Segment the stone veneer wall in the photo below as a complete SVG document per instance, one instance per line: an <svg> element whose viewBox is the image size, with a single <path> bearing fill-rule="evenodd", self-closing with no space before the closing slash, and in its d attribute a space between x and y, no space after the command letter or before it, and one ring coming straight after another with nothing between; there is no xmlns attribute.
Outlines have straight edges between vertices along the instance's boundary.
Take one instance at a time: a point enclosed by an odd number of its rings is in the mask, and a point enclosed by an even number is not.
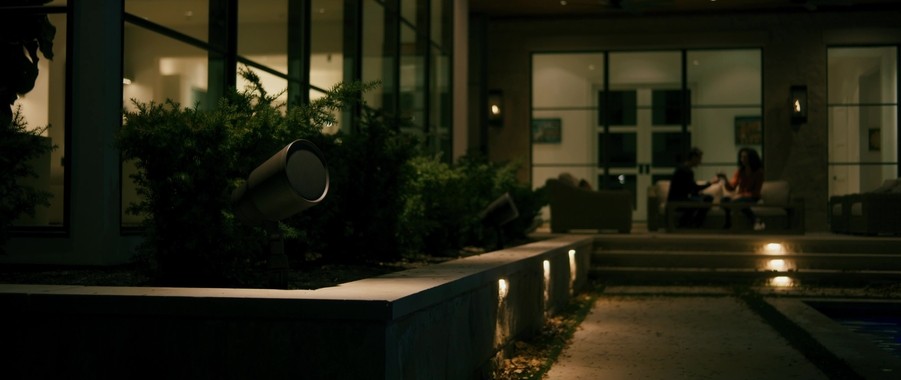
<svg viewBox="0 0 901 380"><path fill-rule="evenodd" d="M484 120L482 128L486 130L489 158L494 161L523 160L526 164L520 172L521 179L528 182L531 171L530 158L531 54L535 52L578 52L608 50L640 50L750 48L761 48L763 52L763 78L764 156L767 180L789 180L794 196L804 198L807 232L826 231L829 177L827 165L829 146L827 107L826 49L830 46L866 46L901 43L900 12L820 12L799 11L791 13L758 13L669 16L661 15L614 18L517 19L490 20L482 38L472 38L471 41L485 41L481 51L488 52L487 65L483 90L500 88L505 96L504 127L489 127ZM788 101L790 85L808 85L808 123L798 126L790 124Z"/></svg>
<svg viewBox="0 0 901 380"><path fill-rule="evenodd" d="M494 360L503 356L504 349L514 338L534 333L555 310L569 303L572 292L586 283L594 237L585 235L560 237L453 261L315 290L98 287L0 284L0 334L7 353L0 357L4 375L10 378L164 378L221 379L274 378L332 379L486 379ZM499 300L499 278L510 284L505 299ZM571 281L570 261L576 263L575 278ZM544 279L545 261L549 262L550 278Z"/></svg>

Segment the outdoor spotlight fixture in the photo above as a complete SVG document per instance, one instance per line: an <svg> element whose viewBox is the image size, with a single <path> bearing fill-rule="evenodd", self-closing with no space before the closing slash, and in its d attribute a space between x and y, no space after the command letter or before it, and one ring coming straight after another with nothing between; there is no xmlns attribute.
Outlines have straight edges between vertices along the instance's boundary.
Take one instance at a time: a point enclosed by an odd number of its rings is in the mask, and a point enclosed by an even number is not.
<svg viewBox="0 0 901 380"><path fill-rule="evenodd" d="M499 126L503 125L503 111L504 107L503 102L503 92L500 90L489 90L488 95L488 116L489 124Z"/></svg>
<svg viewBox="0 0 901 380"><path fill-rule="evenodd" d="M327 165L322 153L312 142L300 139L290 143L252 171L246 182L232 193L232 201L237 219L251 226L262 226L269 232L270 248L269 268L273 276L273 285L282 286L286 285L286 273L288 269L287 257L284 252L284 242L278 222L317 204L325 198L329 187L329 177Z"/></svg>
<svg viewBox="0 0 901 380"><path fill-rule="evenodd" d="M799 85L790 86L790 95L791 123L795 125L806 123L807 121L808 110L807 109L808 105L807 98L807 86Z"/></svg>
<svg viewBox="0 0 901 380"><path fill-rule="evenodd" d="M511 222L519 217L519 212L512 198L509 193L505 193L490 204L481 212L479 216L483 224L493 227L497 233L497 245L498 249L502 249L504 245L502 227Z"/></svg>
<svg viewBox="0 0 901 380"><path fill-rule="evenodd" d="M328 192L329 178L326 162L322 153L315 145L306 140L296 140L283 148L251 172L245 184L235 190L232 195L232 202L235 206L236 214L241 221L257 227L265 222L277 222L300 212L321 202Z"/></svg>

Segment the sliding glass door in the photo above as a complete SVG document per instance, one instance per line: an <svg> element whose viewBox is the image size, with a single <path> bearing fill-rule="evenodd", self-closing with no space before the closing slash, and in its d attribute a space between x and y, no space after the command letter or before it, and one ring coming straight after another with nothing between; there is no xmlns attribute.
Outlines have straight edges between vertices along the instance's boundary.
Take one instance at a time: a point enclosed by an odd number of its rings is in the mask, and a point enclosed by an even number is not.
<svg viewBox="0 0 901 380"><path fill-rule="evenodd" d="M717 172L734 170L736 153L740 147L749 146L759 150L762 146L761 93L761 53L759 49L722 50L568 53L543 53L533 55L532 112L532 180L535 187L542 186L546 180L567 172L587 181L595 188L629 190L633 195L633 220L645 221L647 213L646 206L647 188L657 180L669 178L690 147L697 146L705 151L704 164L695 170L699 181L711 177Z"/></svg>
<svg viewBox="0 0 901 380"><path fill-rule="evenodd" d="M633 220L644 220L647 213L645 206L646 188L652 184L655 177L665 176L673 172L682 151L690 145L690 136L683 127L689 120L688 108L682 106L688 102L689 90L683 90L682 79L682 54L678 51L658 52L609 52L609 85L597 92L599 115L597 129L598 151L598 183L600 188L629 190L633 195Z"/></svg>

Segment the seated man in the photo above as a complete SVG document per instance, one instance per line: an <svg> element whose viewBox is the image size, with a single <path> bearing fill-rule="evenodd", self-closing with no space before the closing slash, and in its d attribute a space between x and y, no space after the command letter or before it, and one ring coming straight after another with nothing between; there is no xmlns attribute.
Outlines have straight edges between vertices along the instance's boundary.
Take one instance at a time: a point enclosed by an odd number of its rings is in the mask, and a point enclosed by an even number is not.
<svg viewBox="0 0 901 380"><path fill-rule="evenodd" d="M718 178L701 185L696 182L693 169L701 163L703 152L696 147L691 149L686 160L676 168L672 177L670 187L667 198L667 202L677 201L712 202L713 197L708 195L701 195L700 192L713 184L719 182ZM681 215L677 222L677 227L700 227L704 221L709 208L703 207L698 208L680 208Z"/></svg>

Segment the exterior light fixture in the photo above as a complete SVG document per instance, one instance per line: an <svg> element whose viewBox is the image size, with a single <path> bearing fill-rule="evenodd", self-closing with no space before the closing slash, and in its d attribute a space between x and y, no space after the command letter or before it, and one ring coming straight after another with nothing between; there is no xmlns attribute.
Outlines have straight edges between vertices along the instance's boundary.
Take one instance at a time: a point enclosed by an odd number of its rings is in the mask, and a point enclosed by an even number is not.
<svg viewBox="0 0 901 380"><path fill-rule="evenodd" d="M503 101L503 92L500 90L490 90L488 94L488 116L489 124L499 126L503 125L503 112L504 108Z"/></svg>
<svg viewBox="0 0 901 380"><path fill-rule="evenodd" d="M497 234L497 249L503 249L504 245L502 227L519 217L519 212L512 198L508 193L504 193L485 208L479 215L482 223L495 229Z"/></svg>
<svg viewBox="0 0 901 380"><path fill-rule="evenodd" d="M769 260L767 264L767 269L774 271L785 271L786 269L786 265L785 260L781 259L772 259L774 260Z"/></svg>
<svg viewBox="0 0 901 380"><path fill-rule="evenodd" d="M790 86L790 105L791 123L795 125L802 124L807 122L808 111L807 90L807 86L799 85Z"/></svg>
<svg viewBox="0 0 901 380"><path fill-rule="evenodd" d="M769 279L767 284L771 287L776 288L788 288L792 287L796 285L794 280L790 277L786 276L777 276Z"/></svg>
<svg viewBox="0 0 901 380"><path fill-rule="evenodd" d="M543 272L543 309L546 315L550 307L551 285L551 264L549 260L543 260L542 264Z"/></svg>
<svg viewBox="0 0 901 380"><path fill-rule="evenodd" d="M245 184L235 190L232 195L232 202L235 207L236 214L241 221L257 227L265 222L277 222L300 212L321 202L328 192L329 178L326 162L321 151L308 140L296 140L283 148L251 172Z"/></svg>
<svg viewBox="0 0 901 380"><path fill-rule="evenodd" d="M785 246L782 243L769 243L765 244L762 248L762 253L769 255L784 255L786 252Z"/></svg>
<svg viewBox="0 0 901 380"><path fill-rule="evenodd" d="M246 224L254 226L263 226L269 234L269 267L272 286L283 287L287 285L288 260L284 252L284 240L278 222L317 204L323 200L328 192L329 180L327 165L322 152L308 140L295 140L276 153L252 171L246 182L231 194L236 217Z"/></svg>
<svg viewBox="0 0 901 380"><path fill-rule="evenodd" d="M503 302L506 298L509 290L507 281L504 279L499 279L498 282L498 299L499 303Z"/></svg>
<svg viewBox="0 0 901 380"><path fill-rule="evenodd" d="M570 275L569 287L570 294L574 294L574 288L577 275L578 271L576 259L576 250L571 248L568 252Z"/></svg>

